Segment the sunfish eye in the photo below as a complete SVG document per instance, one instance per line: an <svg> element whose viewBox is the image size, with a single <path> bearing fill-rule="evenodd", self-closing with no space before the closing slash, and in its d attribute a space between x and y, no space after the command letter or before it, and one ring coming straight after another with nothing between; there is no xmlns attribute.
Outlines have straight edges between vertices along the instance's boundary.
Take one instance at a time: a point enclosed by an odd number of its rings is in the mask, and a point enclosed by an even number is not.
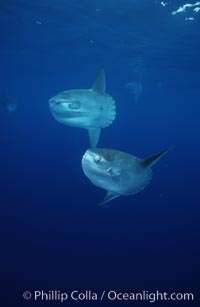
<svg viewBox="0 0 200 307"><path fill-rule="evenodd" d="M81 107L81 103L79 101L75 101L71 103L68 105L68 107L69 109L76 110L80 108Z"/></svg>
<svg viewBox="0 0 200 307"><path fill-rule="evenodd" d="M58 105L62 103L59 101L54 102Z"/></svg>
<svg viewBox="0 0 200 307"><path fill-rule="evenodd" d="M100 164L101 160L102 160L101 157L96 157L95 156L94 161L96 164Z"/></svg>

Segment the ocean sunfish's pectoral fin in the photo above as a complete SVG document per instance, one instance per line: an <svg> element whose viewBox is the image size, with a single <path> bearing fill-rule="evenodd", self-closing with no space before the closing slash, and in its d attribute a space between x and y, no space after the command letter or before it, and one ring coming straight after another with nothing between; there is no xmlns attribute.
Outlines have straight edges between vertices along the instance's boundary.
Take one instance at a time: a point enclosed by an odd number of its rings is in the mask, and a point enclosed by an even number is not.
<svg viewBox="0 0 200 307"><path fill-rule="evenodd" d="M95 148L97 145L101 131L101 128L92 128L88 129L88 130L90 142L90 146L91 148Z"/></svg>
<svg viewBox="0 0 200 307"><path fill-rule="evenodd" d="M103 205L116 198L120 196L119 194L112 192L108 192L103 200L99 205L99 206Z"/></svg>
<svg viewBox="0 0 200 307"><path fill-rule="evenodd" d="M111 168L110 166L107 170L107 171L110 175L111 176L117 178L118 177L119 178L121 173L120 172L117 168Z"/></svg>

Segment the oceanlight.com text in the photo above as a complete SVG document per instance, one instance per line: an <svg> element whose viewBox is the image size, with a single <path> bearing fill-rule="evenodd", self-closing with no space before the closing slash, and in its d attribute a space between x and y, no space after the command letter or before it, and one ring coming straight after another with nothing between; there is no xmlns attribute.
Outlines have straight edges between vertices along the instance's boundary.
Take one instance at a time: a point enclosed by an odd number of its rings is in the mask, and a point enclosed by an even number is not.
<svg viewBox="0 0 200 307"><path fill-rule="evenodd" d="M31 292L26 290L23 294L23 298L26 300L43 301L56 301L62 303L72 301L127 301L132 302L137 301L144 301L152 303L159 301L167 301L171 302L178 301L194 301L194 294L190 292L172 292L170 293L157 290L155 292L144 290L140 292L133 292L135 291L129 292L123 292L112 290L95 291L91 290L79 291L80 290L67 291L51 290L47 291L41 290L36 290Z"/></svg>

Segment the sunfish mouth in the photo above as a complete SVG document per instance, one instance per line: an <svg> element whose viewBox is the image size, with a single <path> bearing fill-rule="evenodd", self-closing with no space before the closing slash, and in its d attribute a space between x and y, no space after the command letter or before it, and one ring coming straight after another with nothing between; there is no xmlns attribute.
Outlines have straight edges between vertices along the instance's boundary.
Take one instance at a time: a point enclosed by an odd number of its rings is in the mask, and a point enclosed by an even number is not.
<svg viewBox="0 0 200 307"><path fill-rule="evenodd" d="M94 154L90 148L89 150L87 150L83 156L82 161L85 161L83 162L91 166L91 163L94 163L95 159L95 152Z"/></svg>
<svg viewBox="0 0 200 307"><path fill-rule="evenodd" d="M107 175L107 172L109 172L110 164L100 155L95 152L92 151L92 149L90 149L86 151L82 158L82 166L85 173L89 172L94 174L95 175Z"/></svg>

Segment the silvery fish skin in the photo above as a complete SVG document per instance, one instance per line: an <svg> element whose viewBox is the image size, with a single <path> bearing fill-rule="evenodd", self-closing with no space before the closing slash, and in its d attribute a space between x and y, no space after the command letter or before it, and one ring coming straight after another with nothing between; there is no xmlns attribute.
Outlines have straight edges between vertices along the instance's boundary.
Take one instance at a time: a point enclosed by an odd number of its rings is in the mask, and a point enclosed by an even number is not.
<svg viewBox="0 0 200 307"><path fill-rule="evenodd" d="M155 155L145 159L141 159L124 152L110 149L101 149L88 149L85 153L82 159L82 168L84 173L94 185L106 190L107 194L105 198L101 204L104 204L117 197L122 196L134 195L144 189L150 182L152 177L152 173L151 166L155 164L163 155L167 153L170 149L165 150Z"/></svg>
<svg viewBox="0 0 200 307"><path fill-rule="evenodd" d="M61 123L69 126L83 128L88 129L90 140L90 147L96 147L99 137L102 128L109 126L113 121L115 119L116 113L115 101L111 96L105 93L105 78L104 71L105 70L101 69L98 74L96 79L93 85L90 89L80 89L70 90L59 93L55 96L50 99L49 102L50 109L54 118Z"/></svg>

